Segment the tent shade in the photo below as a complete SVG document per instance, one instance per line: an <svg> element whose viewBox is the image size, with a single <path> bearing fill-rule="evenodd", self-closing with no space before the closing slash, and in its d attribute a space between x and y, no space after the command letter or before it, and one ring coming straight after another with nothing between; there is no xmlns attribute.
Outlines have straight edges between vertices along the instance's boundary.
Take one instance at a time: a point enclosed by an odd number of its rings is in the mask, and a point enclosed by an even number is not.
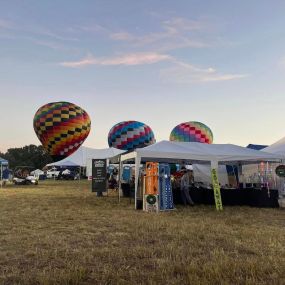
<svg viewBox="0 0 285 285"><path fill-rule="evenodd" d="M8 165L8 161L0 157L0 165L4 165L2 166L7 165Z"/></svg>
<svg viewBox="0 0 285 285"><path fill-rule="evenodd" d="M134 152L122 156L122 161L131 160L137 157L141 158L141 161L145 161L172 162L177 161L175 162L209 163L213 161L226 164L233 163L255 163L261 161L279 162L282 158L280 155L271 154L263 151L254 150L231 144L205 144L194 142L184 142L162 141L144 148L138 149Z"/></svg>
<svg viewBox="0 0 285 285"><path fill-rule="evenodd" d="M72 161L68 160L63 160L65 161L59 161L56 165L56 166L67 167L80 167L80 165Z"/></svg>
<svg viewBox="0 0 285 285"><path fill-rule="evenodd" d="M95 149L82 146L79 149L71 155L64 159L60 161L53 163L48 164L47 166L75 166L86 167L90 161L94 158L101 159L106 159L114 157L125 152L125 151L114 148L99 149Z"/></svg>

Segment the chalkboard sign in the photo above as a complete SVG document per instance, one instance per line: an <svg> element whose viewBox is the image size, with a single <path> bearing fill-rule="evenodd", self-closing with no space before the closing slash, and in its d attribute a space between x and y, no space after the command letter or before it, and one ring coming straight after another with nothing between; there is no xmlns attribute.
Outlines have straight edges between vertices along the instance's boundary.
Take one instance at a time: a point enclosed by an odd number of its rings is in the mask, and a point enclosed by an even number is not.
<svg viewBox="0 0 285 285"><path fill-rule="evenodd" d="M280 165L276 168L275 172L277 176L281 177L285 177L285 165Z"/></svg>
<svg viewBox="0 0 285 285"><path fill-rule="evenodd" d="M105 159L92 159L92 192L103 192L107 191L107 160Z"/></svg>

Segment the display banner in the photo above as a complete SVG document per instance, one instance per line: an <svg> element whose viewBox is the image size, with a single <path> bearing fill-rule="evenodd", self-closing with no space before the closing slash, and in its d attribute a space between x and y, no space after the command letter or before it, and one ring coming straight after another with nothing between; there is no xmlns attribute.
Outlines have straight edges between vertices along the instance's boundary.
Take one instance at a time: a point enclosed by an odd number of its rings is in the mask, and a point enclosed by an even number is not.
<svg viewBox="0 0 285 285"><path fill-rule="evenodd" d="M146 181L145 194L157 195L158 193L158 163L150 162L146 162Z"/></svg>
<svg viewBox="0 0 285 285"><path fill-rule="evenodd" d="M107 191L107 160L105 159L92 159L92 192L103 192Z"/></svg>
<svg viewBox="0 0 285 285"><path fill-rule="evenodd" d="M174 208L173 200L173 196L171 184L170 167L168 164L159 164L159 190L160 206L160 210L162 211L166 210L170 210Z"/></svg>
<svg viewBox="0 0 285 285"><path fill-rule="evenodd" d="M220 191L220 187L217 174L217 169L213 168L212 167L211 173L212 177L212 181L214 193L215 202L216 206L216 209L219 211L223 210L221 195Z"/></svg>

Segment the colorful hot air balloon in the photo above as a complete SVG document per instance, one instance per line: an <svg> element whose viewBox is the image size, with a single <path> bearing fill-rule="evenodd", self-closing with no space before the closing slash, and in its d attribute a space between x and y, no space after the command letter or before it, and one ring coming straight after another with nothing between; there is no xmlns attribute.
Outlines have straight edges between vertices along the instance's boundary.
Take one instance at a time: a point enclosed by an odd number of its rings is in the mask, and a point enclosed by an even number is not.
<svg viewBox="0 0 285 285"><path fill-rule="evenodd" d="M143 123L136 121L125 121L117 124L112 127L108 135L108 142L109 146L124 150L129 151L133 150L137 148L141 148L155 143L155 139L154 134L150 127Z"/></svg>
<svg viewBox="0 0 285 285"><path fill-rule="evenodd" d="M200 122L196 122L194 121L192 122L188 122L182 123L176 126L172 131L170 135L170 141L187 142L195 142L206 143L211 144L213 141L213 134L210 128L204 124Z"/></svg>
<svg viewBox="0 0 285 285"><path fill-rule="evenodd" d="M87 137L91 128L91 122L87 112L75 104L67 102L52 102L41 107L35 114L33 123L34 129L39 139L44 147L51 156L55 162L56 161L60 160L70 155L77 150Z"/></svg>

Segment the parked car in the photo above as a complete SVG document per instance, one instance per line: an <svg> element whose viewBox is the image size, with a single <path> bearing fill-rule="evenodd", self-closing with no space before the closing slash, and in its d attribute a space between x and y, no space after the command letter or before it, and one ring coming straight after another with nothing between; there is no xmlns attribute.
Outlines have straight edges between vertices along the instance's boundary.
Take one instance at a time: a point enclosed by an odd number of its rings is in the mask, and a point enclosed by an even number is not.
<svg viewBox="0 0 285 285"><path fill-rule="evenodd" d="M38 185L38 179L34 176L28 176L24 178L22 178L14 177L13 180L12 180L15 185Z"/></svg>
<svg viewBox="0 0 285 285"><path fill-rule="evenodd" d="M30 174L30 173L33 168L28 166L19 166L15 168L14 172L14 176L12 180L14 184L19 185L32 185L30 184L36 185L38 184L38 180L35 176L31 175Z"/></svg>

